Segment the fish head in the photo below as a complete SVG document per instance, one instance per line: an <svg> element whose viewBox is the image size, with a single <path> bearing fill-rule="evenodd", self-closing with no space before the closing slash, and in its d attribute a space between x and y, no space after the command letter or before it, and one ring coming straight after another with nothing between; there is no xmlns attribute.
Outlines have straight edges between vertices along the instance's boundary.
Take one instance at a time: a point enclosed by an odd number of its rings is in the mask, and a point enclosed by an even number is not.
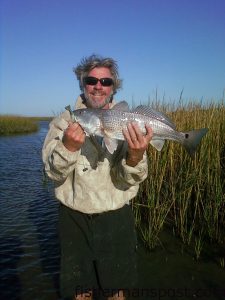
<svg viewBox="0 0 225 300"><path fill-rule="evenodd" d="M80 125L88 136L93 135L102 135L101 132L101 123L100 116L97 109L78 109L73 111L73 115L74 121L80 124Z"/></svg>

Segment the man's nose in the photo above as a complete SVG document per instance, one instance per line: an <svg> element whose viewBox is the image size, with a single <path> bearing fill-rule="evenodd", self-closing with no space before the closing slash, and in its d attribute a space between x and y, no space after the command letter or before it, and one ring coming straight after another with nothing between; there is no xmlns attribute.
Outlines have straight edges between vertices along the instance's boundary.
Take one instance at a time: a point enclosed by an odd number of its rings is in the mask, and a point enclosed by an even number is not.
<svg viewBox="0 0 225 300"><path fill-rule="evenodd" d="M102 86L99 80L95 86L93 87L97 89L102 89Z"/></svg>

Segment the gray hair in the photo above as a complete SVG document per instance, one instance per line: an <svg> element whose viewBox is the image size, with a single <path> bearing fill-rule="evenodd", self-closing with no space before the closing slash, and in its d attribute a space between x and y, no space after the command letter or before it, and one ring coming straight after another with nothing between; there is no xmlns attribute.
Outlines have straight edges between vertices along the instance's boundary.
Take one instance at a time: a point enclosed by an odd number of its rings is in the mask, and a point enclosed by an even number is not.
<svg viewBox="0 0 225 300"><path fill-rule="evenodd" d="M81 91L84 91L84 78L88 76L89 72L93 69L97 67L105 67L109 69L113 78L114 83L113 86L113 93L114 95L117 91L117 90L121 88L122 84L122 80L120 78L119 80L118 67L117 62L111 58L106 57L106 58L94 54L88 57L84 57L79 64L75 67L77 68L73 68L73 71L77 77L80 87Z"/></svg>

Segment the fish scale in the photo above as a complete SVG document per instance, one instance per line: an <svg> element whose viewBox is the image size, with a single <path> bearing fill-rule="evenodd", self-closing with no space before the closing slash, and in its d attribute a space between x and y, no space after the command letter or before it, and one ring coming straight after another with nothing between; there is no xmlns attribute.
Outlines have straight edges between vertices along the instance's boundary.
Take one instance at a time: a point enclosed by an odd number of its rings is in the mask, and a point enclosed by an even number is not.
<svg viewBox="0 0 225 300"><path fill-rule="evenodd" d="M161 138L174 140L179 141L183 139L183 134L176 131L167 125L159 121L156 122L154 119L150 119L147 115L141 115L137 113L122 112L113 110L107 110L102 116L102 124L104 131L108 133L113 137L119 139L124 140L124 135L123 137L122 129L126 127L129 123L134 122L138 123L140 129L143 134L146 134L146 130L145 125L149 125L153 130L153 139L158 139L159 135Z"/></svg>

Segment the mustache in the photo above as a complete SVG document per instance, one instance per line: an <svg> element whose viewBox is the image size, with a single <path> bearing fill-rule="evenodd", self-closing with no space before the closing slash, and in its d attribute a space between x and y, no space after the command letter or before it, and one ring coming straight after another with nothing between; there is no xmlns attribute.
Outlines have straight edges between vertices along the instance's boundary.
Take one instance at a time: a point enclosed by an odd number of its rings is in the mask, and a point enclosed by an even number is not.
<svg viewBox="0 0 225 300"><path fill-rule="evenodd" d="M86 92L88 91L84 90L84 95L86 102L87 106L90 107L95 108L99 108L103 107L107 104L111 102L113 98L113 92L111 92L109 96L103 91L92 91L88 93ZM94 98L94 96L98 96L96 95L101 96L106 98L100 103L98 103L99 99L98 98Z"/></svg>
<svg viewBox="0 0 225 300"><path fill-rule="evenodd" d="M103 96L107 94L104 92L94 91L89 94L94 95Z"/></svg>

